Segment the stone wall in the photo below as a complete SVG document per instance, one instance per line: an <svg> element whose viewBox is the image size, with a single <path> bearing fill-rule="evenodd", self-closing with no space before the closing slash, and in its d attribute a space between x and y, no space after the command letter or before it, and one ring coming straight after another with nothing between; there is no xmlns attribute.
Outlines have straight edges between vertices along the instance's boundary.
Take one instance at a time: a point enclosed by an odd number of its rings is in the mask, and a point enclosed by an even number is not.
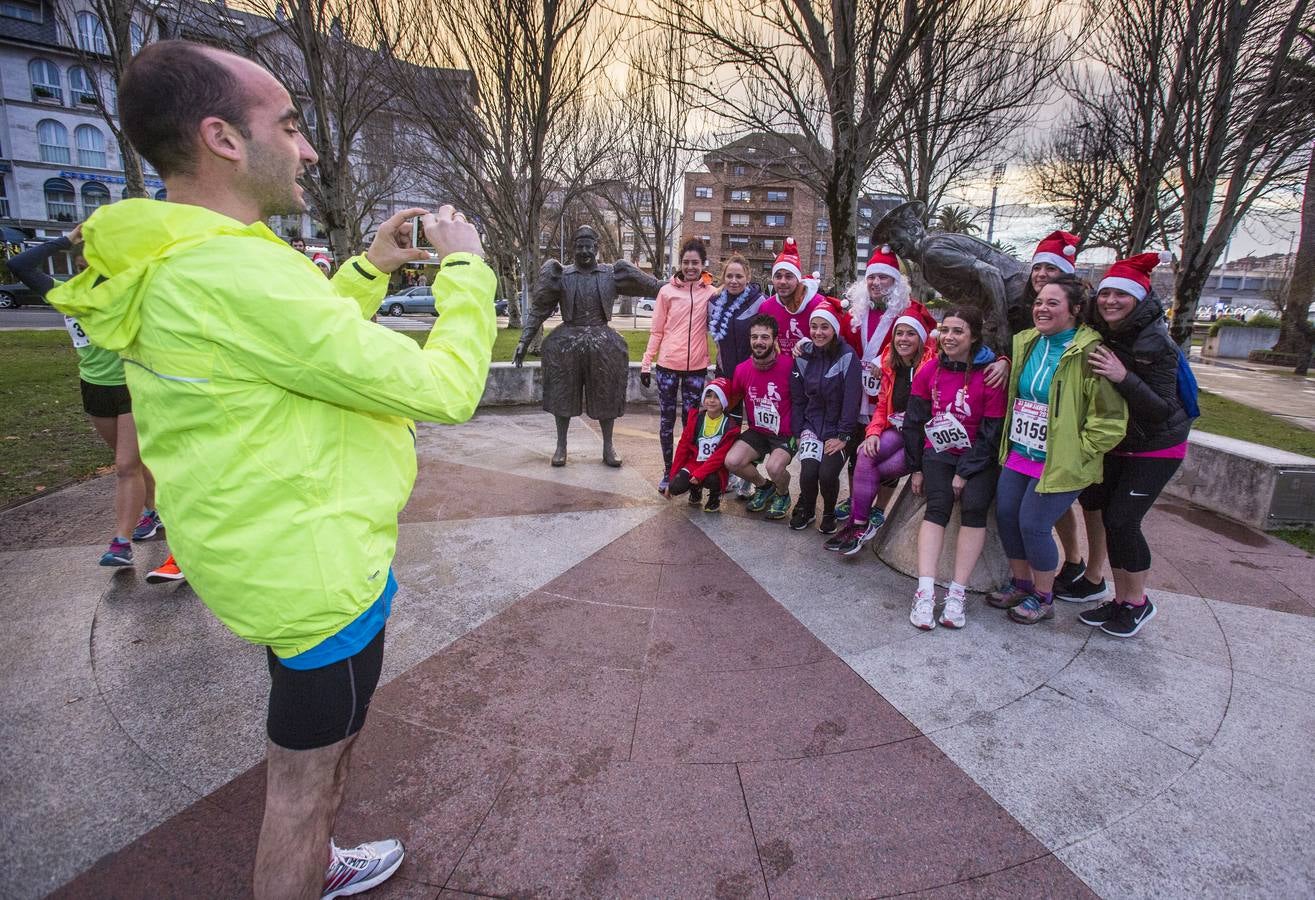
<svg viewBox="0 0 1315 900"><path fill-rule="evenodd" d="M1251 351L1272 348L1279 337L1279 328L1255 328L1240 326L1220 328L1213 336L1208 336L1202 351L1202 356L1214 358L1246 359Z"/></svg>

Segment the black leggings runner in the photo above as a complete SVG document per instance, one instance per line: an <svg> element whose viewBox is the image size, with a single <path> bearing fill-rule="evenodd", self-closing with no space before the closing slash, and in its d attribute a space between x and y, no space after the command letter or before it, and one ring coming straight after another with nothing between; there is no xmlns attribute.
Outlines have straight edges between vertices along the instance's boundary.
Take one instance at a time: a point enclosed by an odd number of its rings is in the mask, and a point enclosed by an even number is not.
<svg viewBox="0 0 1315 900"><path fill-rule="evenodd" d="M1151 554L1141 528L1142 521L1160 493L1181 465L1181 459L1121 456L1110 453L1105 456L1103 482L1086 487L1078 499L1084 510L1102 512L1109 561L1112 568L1129 572L1147 571L1151 565Z"/></svg>
<svg viewBox="0 0 1315 900"><path fill-rule="evenodd" d="M843 450L834 454L824 455L821 460L802 460L800 464L800 488L799 503L801 508L811 511L815 510L819 487L823 498L823 516L834 515L839 489L840 473L844 470L847 458L850 454Z"/></svg>

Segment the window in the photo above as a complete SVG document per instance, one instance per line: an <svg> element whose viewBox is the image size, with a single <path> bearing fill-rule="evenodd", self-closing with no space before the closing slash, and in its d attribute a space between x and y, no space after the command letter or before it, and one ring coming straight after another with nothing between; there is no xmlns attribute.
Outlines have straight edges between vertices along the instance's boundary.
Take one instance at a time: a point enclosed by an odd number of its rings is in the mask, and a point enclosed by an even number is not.
<svg viewBox="0 0 1315 900"><path fill-rule="evenodd" d="M867 249L869 242L869 237L858 237L856 242L858 247L861 249Z"/></svg>
<svg viewBox="0 0 1315 900"><path fill-rule="evenodd" d="M68 75L70 98L71 103L75 105L96 105L96 96L94 88L86 69L75 65L68 70Z"/></svg>
<svg viewBox="0 0 1315 900"><path fill-rule="evenodd" d="M694 194L696 198L705 199L711 199L713 196L713 189L709 186L697 186L695 189Z"/></svg>
<svg viewBox="0 0 1315 900"><path fill-rule="evenodd" d="M873 219L873 209L869 207L864 207L859 209L859 217L866 219Z"/></svg>
<svg viewBox="0 0 1315 900"><path fill-rule="evenodd" d="M78 154L78 165L86 167L103 168L107 167L104 138L103 134L95 126L83 124L75 128L75 138Z"/></svg>
<svg viewBox="0 0 1315 900"><path fill-rule="evenodd" d="M71 162L67 130L61 123L48 119L39 121L37 127L39 154L41 161L50 163L67 164Z"/></svg>
<svg viewBox="0 0 1315 900"><path fill-rule="evenodd" d="M788 202L788 192L783 190L769 190L767 193L767 200L770 202Z"/></svg>
<svg viewBox="0 0 1315 900"><path fill-rule="evenodd" d="M817 220L816 230L823 231L828 230L829 225L828 219L822 218Z"/></svg>
<svg viewBox="0 0 1315 900"><path fill-rule="evenodd" d="M693 215L694 222L708 223L712 221L712 213L709 211L695 211Z"/></svg>
<svg viewBox="0 0 1315 900"><path fill-rule="evenodd" d="M747 190L732 190L730 193L730 200L733 202L751 202L751 191Z"/></svg>
<svg viewBox="0 0 1315 900"><path fill-rule="evenodd" d="M59 70L55 64L46 59L34 59L29 62L28 70L32 88L33 101L50 100L63 104L63 97Z"/></svg>
<svg viewBox="0 0 1315 900"><path fill-rule="evenodd" d="M101 95L106 111L112 115L117 115L117 89L112 77L108 76L102 80L100 85L101 89Z"/></svg>
<svg viewBox="0 0 1315 900"><path fill-rule="evenodd" d="M6 190L5 179L0 176L0 218L6 218L10 217L9 205Z"/></svg>
<svg viewBox="0 0 1315 900"><path fill-rule="evenodd" d="M45 182L44 188L47 210L47 218L54 221L69 222L77 221L77 213L76 196L70 183L64 179L52 178Z"/></svg>
<svg viewBox="0 0 1315 900"><path fill-rule="evenodd" d="M775 243L774 239L767 238L762 240L762 249L769 251L775 251Z"/></svg>
<svg viewBox="0 0 1315 900"><path fill-rule="evenodd" d="M817 241L815 244L815 252L820 253L825 253L827 249L827 241Z"/></svg>
<svg viewBox="0 0 1315 900"><path fill-rule="evenodd" d="M1 0L0 5L0 16L13 18L37 24L41 24L43 20L39 4L32 3L21 0Z"/></svg>
<svg viewBox="0 0 1315 900"><path fill-rule="evenodd" d="M730 247L735 248L747 248L749 243L749 238L746 236L730 236L728 240Z"/></svg>
<svg viewBox="0 0 1315 900"><path fill-rule="evenodd" d="M141 27L135 23L130 23L130 42L131 52L134 56L141 50L145 43L145 36Z"/></svg>
<svg viewBox="0 0 1315 900"><path fill-rule="evenodd" d="M108 47L105 33L102 23L96 15L88 11L83 11L78 13L76 17L77 33L77 44L80 49L101 54L108 54Z"/></svg>
<svg viewBox="0 0 1315 900"><path fill-rule="evenodd" d="M704 244L711 242L711 235L700 235L700 239L706 243Z"/></svg>
<svg viewBox="0 0 1315 900"><path fill-rule="evenodd" d="M746 175L746 167L742 165L737 165L732 168L732 174L739 176Z"/></svg>
<svg viewBox="0 0 1315 900"><path fill-rule="evenodd" d="M748 226L750 221L748 213L733 213L729 215L729 224L733 226Z"/></svg>
<svg viewBox="0 0 1315 900"><path fill-rule="evenodd" d="M786 214L766 214L764 217L764 224L769 227L784 227L786 224Z"/></svg>
<svg viewBox="0 0 1315 900"><path fill-rule="evenodd" d="M83 185L82 194L84 216L88 216L97 209L112 202L109 191L104 185L97 182L88 182Z"/></svg>

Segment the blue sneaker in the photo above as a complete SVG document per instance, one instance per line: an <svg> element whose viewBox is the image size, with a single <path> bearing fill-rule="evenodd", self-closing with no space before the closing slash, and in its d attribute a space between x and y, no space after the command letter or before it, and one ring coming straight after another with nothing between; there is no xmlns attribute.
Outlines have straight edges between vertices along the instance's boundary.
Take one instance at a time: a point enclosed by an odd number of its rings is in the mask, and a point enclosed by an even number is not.
<svg viewBox="0 0 1315 900"><path fill-rule="evenodd" d="M777 493L772 499L764 518L768 520L778 520L786 518L790 511L791 500L788 493L782 494Z"/></svg>
<svg viewBox="0 0 1315 900"><path fill-rule="evenodd" d="M749 513L758 513L762 512L773 498L775 494L775 487L773 482L769 481L757 489L748 503L746 508Z"/></svg>
<svg viewBox="0 0 1315 900"><path fill-rule="evenodd" d="M145 541L155 536L163 527L160 517L156 510L150 510L142 515L132 533L132 541Z"/></svg>
<svg viewBox="0 0 1315 900"><path fill-rule="evenodd" d="M851 517L852 498L848 497L836 505L834 515L837 520L845 520Z"/></svg>
<svg viewBox="0 0 1315 900"><path fill-rule="evenodd" d="M131 543L115 540L111 540L108 549L101 557L98 565L109 567L125 567L133 565L133 556Z"/></svg>

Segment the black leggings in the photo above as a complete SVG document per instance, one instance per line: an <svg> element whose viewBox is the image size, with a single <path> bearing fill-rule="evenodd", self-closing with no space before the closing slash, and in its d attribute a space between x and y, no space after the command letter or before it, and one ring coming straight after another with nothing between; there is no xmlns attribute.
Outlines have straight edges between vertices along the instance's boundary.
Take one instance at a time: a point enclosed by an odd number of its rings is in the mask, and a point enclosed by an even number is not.
<svg viewBox="0 0 1315 900"><path fill-rule="evenodd" d="M1181 465L1181 459L1136 457L1107 454L1104 459L1103 482L1087 487L1078 498L1083 510L1102 512L1109 561L1112 568L1129 572L1147 571L1151 565L1151 554L1141 528L1141 522L1161 492Z"/></svg>
<svg viewBox="0 0 1315 900"><path fill-rule="evenodd" d="M923 459L924 492L927 502L923 520L944 527L949 523L955 502L952 484L956 471L955 465L935 458L929 452ZM959 498L961 526L973 528L984 528L987 523L987 515L995 493L998 477L998 467L991 465L967 479Z"/></svg>
<svg viewBox="0 0 1315 900"><path fill-rule="evenodd" d="M669 487L672 496L678 496L692 490L698 495L706 488L709 492L709 496L720 494L720 478L716 473L709 479L707 483L691 486L690 481L690 474L688 470L681 468L670 482Z"/></svg>
<svg viewBox="0 0 1315 900"><path fill-rule="evenodd" d="M802 509L815 510L819 487L823 498L823 515L833 515L838 497L840 472L844 471L847 458L852 455L845 450L836 453L822 456L821 460L801 460L800 488L799 503Z"/></svg>

